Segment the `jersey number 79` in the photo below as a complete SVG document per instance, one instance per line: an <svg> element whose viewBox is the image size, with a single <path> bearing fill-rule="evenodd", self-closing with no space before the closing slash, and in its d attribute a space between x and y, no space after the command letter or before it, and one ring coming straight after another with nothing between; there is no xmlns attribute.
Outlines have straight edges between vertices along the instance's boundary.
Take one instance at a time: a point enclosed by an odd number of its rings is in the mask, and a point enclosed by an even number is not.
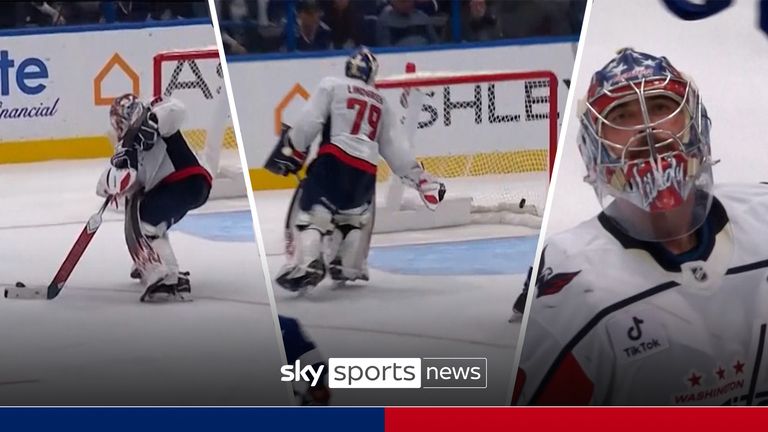
<svg viewBox="0 0 768 432"><path fill-rule="evenodd" d="M355 109L355 116L352 128L349 134L356 135L360 134L361 125L366 112L367 111L367 121L369 128L369 132L365 135L372 141L376 139L378 125L381 115L381 108L374 104L369 104L366 100L355 98L349 98L347 101L347 109Z"/></svg>

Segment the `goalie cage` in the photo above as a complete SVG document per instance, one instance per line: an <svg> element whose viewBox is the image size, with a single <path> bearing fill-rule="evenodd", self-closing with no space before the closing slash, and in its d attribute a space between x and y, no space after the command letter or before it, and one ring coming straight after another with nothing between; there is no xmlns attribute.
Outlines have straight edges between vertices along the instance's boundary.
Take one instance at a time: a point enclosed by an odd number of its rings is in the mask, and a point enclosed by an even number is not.
<svg viewBox="0 0 768 432"><path fill-rule="evenodd" d="M392 175L384 162L379 165L375 233L425 229L477 223L511 224L539 228L556 149L558 124L557 77L550 71L507 72L435 73L416 73L414 63L407 63L406 74L377 80L376 85L399 111L400 120L407 139L427 171L444 181L447 187L446 198L434 212L423 208L415 191L406 190L400 180ZM468 111L475 114L466 117Z"/></svg>
<svg viewBox="0 0 768 432"><path fill-rule="evenodd" d="M169 51L157 53L153 59L153 97L172 97L182 102L187 107L187 115L182 132L186 140L199 157L202 163L213 176L213 185L210 197L214 199L242 197L246 196L246 187L229 109L219 54L215 46L211 48Z"/></svg>

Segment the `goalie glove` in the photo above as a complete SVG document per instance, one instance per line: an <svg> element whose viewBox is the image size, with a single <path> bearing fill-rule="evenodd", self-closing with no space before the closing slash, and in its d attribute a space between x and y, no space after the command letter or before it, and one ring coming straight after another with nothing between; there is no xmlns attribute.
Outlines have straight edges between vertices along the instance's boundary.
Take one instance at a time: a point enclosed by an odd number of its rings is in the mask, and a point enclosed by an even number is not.
<svg viewBox="0 0 768 432"><path fill-rule="evenodd" d="M158 119L156 114L150 111L140 125L135 137L134 142L135 146L143 151L151 150L157 142L159 135Z"/></svg>
<svg viewBox="0 0 768 432"><path fill-rule="evenodd" d="M118 169L138 169L138 156L136 148L119 148L117 152L113 155L110 161L112 166Z"/></svg>
<svg viewBox="0 0 768 432"><path fill-rule="evenodd" d="M281 176L285 176L297 173L302 168L306 158L306 153L296 150L293 145L289 136L290 126L283 124L281 135L273 151L268 158L264 166L268 171Z"/></svg>
<svg viewBox="0 0 768 432"><path fill-rule="evenodd" d="M422 173L416 188L424 205L430 210L434 211L438 205L444 198L446 191L445 184L435 179L430 175L426 173Z"/></svg>
<svg viewBox="0 0 768 432"><path fill-rule="evenodd" d="M125 168L123 169L110 166L104 172L98 181L96 194L102 197L112 196L117 197L126 195L132 192L137 179L137 171L132 168Z"/></svg>
<svg viewBox="0 0 768 432"><path fill-rule="evenodd" d="M148 151L152 149L157 142L159 135L159 128L157 115L148 107L144 107L144 113L136 121L124 135L121 143L121 147L127 149L137 149L143 151Z"/></svg>
<svg viewBox="0 0 768 432"><path fill-rule="evenodd" d="M424 205L430 210L434 211L439 203L443 200L446 192L445 184L425 172L422 163L415 163L406 175L401 176L401 180L407 185L417 190Z"/></svg>

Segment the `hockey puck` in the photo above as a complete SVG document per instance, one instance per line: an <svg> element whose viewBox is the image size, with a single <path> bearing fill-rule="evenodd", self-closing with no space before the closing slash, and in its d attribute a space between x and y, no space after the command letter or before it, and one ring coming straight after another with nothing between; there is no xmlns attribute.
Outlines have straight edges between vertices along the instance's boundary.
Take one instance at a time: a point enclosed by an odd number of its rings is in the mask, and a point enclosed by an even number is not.
<svg viewBox="0 0 768 432"><path fill-rule="evenodd" d="M524 208L524 207L526 203L526 199L524 198L522 198L519 203L519 207L520 209Z"/></svg>
<svg viewBox="0 0 768 432"><path fill-rule="evenodd" d="M28 287L21 282L17 282L14 287L10 287L5 288L4 293L4 297L8 299L46 299L46 290L42 287Z"/></svg>

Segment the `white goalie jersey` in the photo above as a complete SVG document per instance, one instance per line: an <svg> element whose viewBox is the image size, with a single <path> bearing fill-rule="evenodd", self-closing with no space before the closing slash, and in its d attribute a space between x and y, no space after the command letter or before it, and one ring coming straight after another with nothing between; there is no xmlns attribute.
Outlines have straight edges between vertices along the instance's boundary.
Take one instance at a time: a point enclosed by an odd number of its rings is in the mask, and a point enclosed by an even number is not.
<svg viewBox="0 0 768 432"><path fill-rule="evenodd" d="M421 172L396 116L386 100L376 88L356 79L345 77L327 77L322 80L316 90L302 110L299 118L289 133L292 142L297 150L306 153L317 136L322 132L322 136L318 154L331 153L345 163L375 175L379 156L383 157L395 173L402 177L417 175Z"/></svg>
<svg viewBox="0 0 768 432"><path fill-rule="evenodd" d="M715 198L707 220L700 231L698 248L682 257L673 256L656 244L637 241L620 232L602 215L585 222L571 230L551 237L543 252L516 382L513 403L547 405L768 405L768 230L765 226L768 209L768 185L735 185L715 188Z"/></svg>
<svg viewBox="0 0 768 432"><path fill-rule="evenodd" d="M116 149L112 164L117 157L124 157L128 162L128 166L136 171L137 178L136 183L145 190L150 190L161 184L176 182L192 176L199 175L205 177L210 185L212 179L210 174L201 164L197 156L188 145L181 132L181 128L186 116L186 109L182 103L176 99L157 97L148 104L152 112L156 116L158 137L151 148L141 149L137 147L132 143L121 143ZM107 179L114 172L108 167L101 176L97 186L97 195L106 196L107 185L111 180Z"/></svg>

